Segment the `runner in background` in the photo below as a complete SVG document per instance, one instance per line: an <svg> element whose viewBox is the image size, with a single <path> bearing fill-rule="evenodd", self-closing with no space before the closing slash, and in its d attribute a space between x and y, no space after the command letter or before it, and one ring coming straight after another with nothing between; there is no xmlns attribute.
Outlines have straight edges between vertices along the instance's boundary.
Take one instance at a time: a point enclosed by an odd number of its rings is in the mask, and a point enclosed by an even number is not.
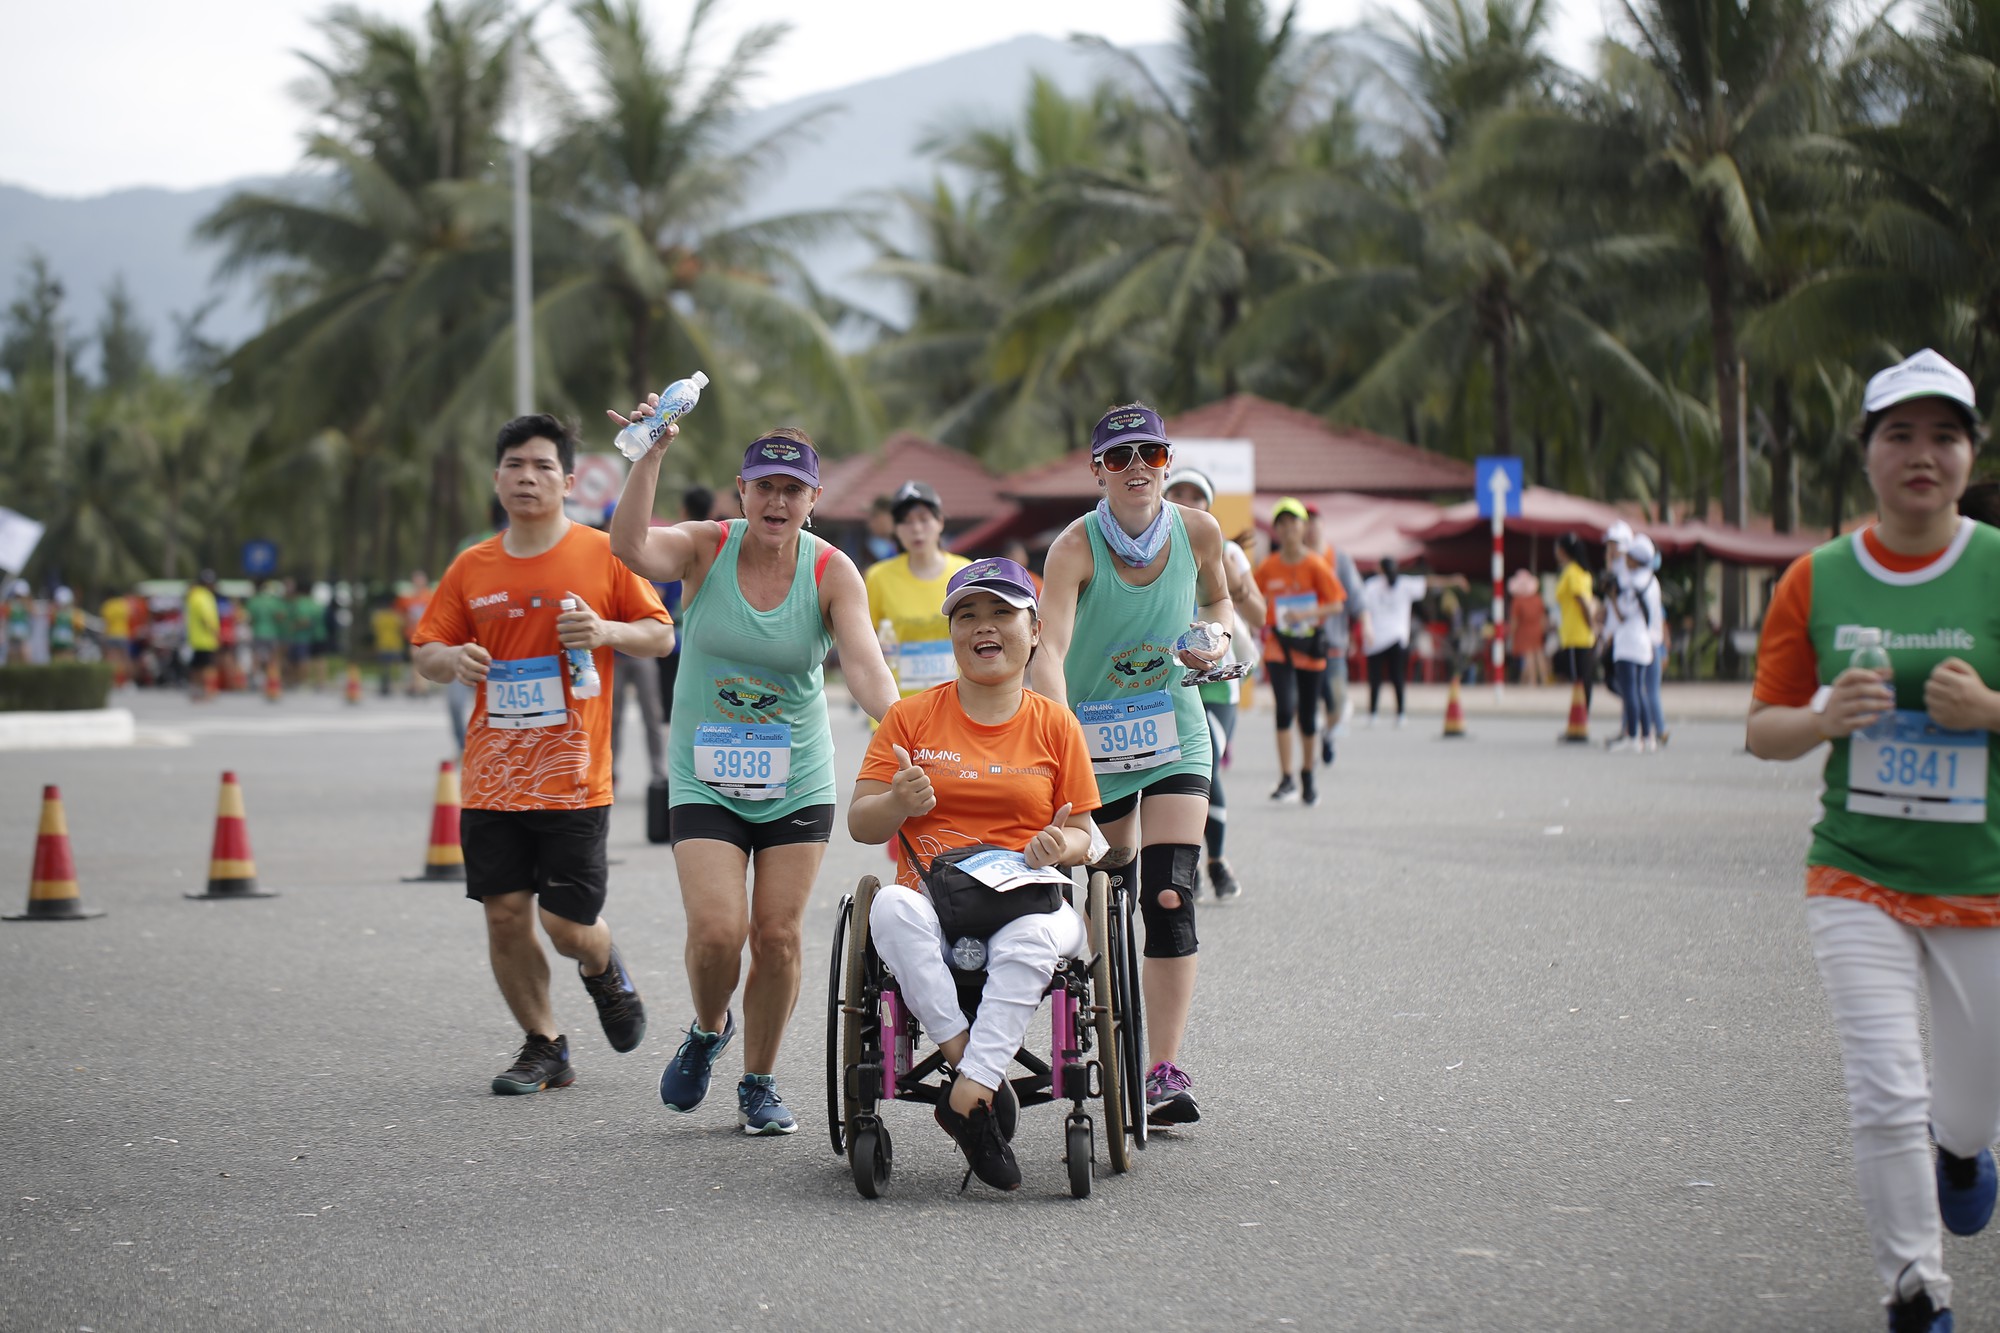
<svg viewBox="0 0 2000 1333"><path fill-rule="evenodd" d="M874 624L902 696L906 697L956 677L947 621L939 611L950 576L970 563L966 558L942 550L943 518L941 499L928 483L911 479L893 494L891 506L895 537L903 548L903 553L869 567L865 576L870 622ZM881 633L886 620L890 632Z"/></svg>
<svg viewBox="0 0 2000 1333"><path fill-rule="evenodd" d="M1353 558L1345 549L1338 549L1324 537L1321 514L1316 505L1306 502L1306 548L1322 557L1334 573L1344 595L1339 610L1326 617L1329 650L1328 665L1321 678L1320 697L1324 708L1320 745L1321 765L1330 767L1336 758L1336 740L1345 734L1353 709L1349 688L1349 660L1354 631L1366 623L1360 597L1363 579Z"/></svg>
<svg viewBox="0 0 2000 1333"><path fill-rule="evenodd" d="M744 1073L737 1089L737 1118L749 1135L789 1135L798 1127L776 1084L775 1069L784 1030L796 1004L803 964L802 921L833 825L837 792L822 663L837 644L849 691L878 720L897 695L869 622L866 590L851 559L803 529L820 494L818 455L805 432L782 426L750 443L736 486L746 519L650 527L661 462L679 429L672 423L630 470L612 524L614 550L640 577L685 583L681 656L670 750L671 840L687 922L686 963L695 1016L659 1083L662 1101L673 1112L691 1112L706 1098L715 1059L736 1032L731 1003L743 980ZM651 395L632 415L652 415L658 398ZM741 966L746 943L751 957L747 980Z"/></svg>
<svg viewBox="0 0 2000 1333"><path fill-rule="evenodd" d="M1264 661L1274 701L1276 742L1281 778L1271 800L1301 799L1306 806L1318 805L1314 749L1322 674L1327 670L1331 648L1325 622L1344 604L1345 594L1329 566L1305 544L1306 511L1301 501L1288 497L1275 503L1270 520L1276 547L1258 566L1254 577L1267 607ZM1299 781L1294 784L1294 722L1297 728Z"/></svg>
<svg viewBox="0 0 2000 1333"><path fill-rule="evenodd" d="M282 584L274 579L265 581L247 600L246 610L249 619L254 669L262 675L277 671L282 678L284 657L284 628L286 609Z"/></svg>
<svg viewBox="0 0 2000 1333"><path fill-rule="evenodd" d="M1146 1087L1150 1122L1187 1124L1200 1118L1189 1075L1177 1065L1196 983L1198 942L1194 919L1211 765L1208 725L1196 689L1180 682L1187 670L1206 670L1222 660L1227 644L1199 645L1189 639L1190 619L1219 624L1234 638L1221 531L1212 516L1165 503L1162 489L1173 454L1159 415L1141 403L1107 411L1093 429L1090 469L1105 495L1093 511L1068 526L1047 553L1041 647L1031 665L1031 678L1048 697L1066 700L1083 725L1104 804L1097 819L1112 849L1137 849L1139 911L1146 933L1141 981L1150 1066ZM1123 863L1111 873L1130 875Z"/></svg>
<svg viewBox="0 0 2000 1333"><path fill-rule="evenodd" d="M377 601L370 617L370 626L378 669L378 694L385 699L392 696L397 680L402 674L406 657L414 662L414 656L405 641L404 619L393 598L385 595ZM462 734L459 747L463 749Z"/></svg>
<svg viewBox="0 0 2000 1333"><path fill-rule="evenodd" d="M1364 637L1369 688L1368 726L1373 727L1378 711L1381 686L1386 682L1392 686L1396 702L1395 727L1402 728L1406 715L1405 693L1413 606L1424 596L1429 583L1422 575L1402 574L1394 557L1383 557L1378 573L1363 582L1363 608L1366 615Z"/></svg>
<svg viewBox="0 0 2000 1333"><path fill-rule="evenodd" d="M1227 901L1240 895L1242 887L1224 857L1227 826L1227 810L1222 775L1234 731L1241 694L1240 679L1203 683L1198 689L1209 727L1211 747L1210 796L1204 829L1208 877L1217 901ZM1254 670L1257 660L1258 631L1251 626L1262 626L1266 612L1264 598L1257 588L1248 556L1236 543L1224 540L1223 553L1229 594L1234 612L1233 636L1223 665L1241 663ZM1167 479L1166 498L1172 503L1207 513L1213 508L1213 485L1204 474L1192 468L1175 470Z"/></svg>
<svg viewBox="0 0 2000 1333"><path fill-rule="evenodd" d="M1953 1281L1944 1270L1943 1230L1969 1237L1988 1226L1997 1193L1992 1145L2000 1132L2000 780L1994 733L2000 725L2000 532L1954 512L1970 473L1980 430L1971 380L1937 353L1926 350L1870 379L1863 394L1862 457L1879 516L1877 524L1825 544L1785 570L1765 618L1747 727L1748 749L1761 758L1793 761L1828 743L1819 813L1806 856L1806 917L1812 948L1840 1041L1859 1194L1892 1331L1950 1330Z"/></svg>
<svg viewBox="0 0 2000 1333"><path fill-rule="evenodd" d="M213 570L203 569L195 584L187 590L183 608L185 639L192 655L189 662L189 685L191 698L198 702L207 700L214 692L217 655L220 649L220 613L215 594L216 576Z"/></svg>
<svg viewBox="0 0 2000 1333"><path fill-rule="evenodd" d="M535 929L537 920L559 954L575 960L611 1048L623 1054L637 1048L646 1030L643 1003L602 916L608 888L606 844L611 793L609 693L601 688L615 650L658 655L672 645L673 627L652 589L617 561L604 534L568 519L562 503L574 485L575 436L557 417L540 413L509 420L496 437L494 486L512 521L505 532L461 552L441 580L415 636L414 660L430 681L461 680L479 689L466 732L461 823L468 897L483 904L492 972L525 1039L513 1064L491 1081L495 1094L528 1094L574 1081L569 1044L555 1021L550 1001L548 963ZM587 654L598 681L578 681L571 654Z"/></svg>
<svg viewBox="0 0 2000 1333"><path fill-rule="evenodd" d="M133 667L133 644L134 630L131 599L123 594L115 594L106 598L100 608L107 660L112 664L115 684L121 685L130 680Z"/></svg>

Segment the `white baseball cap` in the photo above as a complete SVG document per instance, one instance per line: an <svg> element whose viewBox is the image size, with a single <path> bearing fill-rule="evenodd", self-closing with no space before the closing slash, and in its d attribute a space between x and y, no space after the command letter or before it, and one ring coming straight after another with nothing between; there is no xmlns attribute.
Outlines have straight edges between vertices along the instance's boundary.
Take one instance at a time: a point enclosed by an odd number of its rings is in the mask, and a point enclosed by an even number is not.
<svg viewBox="0 0 2000 1333"><path fill-rule="evenodd" d="M1634 532L1630 524L1623 520L1617 520L1606 529L1603 540L1606 544L1629 545L1633 540Z"/></svg>
<svg viewBox="0 0 2000 1333"><path fill-rule="evenodd" d="M1867 382L1863 402L1864 412L1874 413L1906 401L1924 397L1942 397L1963 407L1975 421L1980 419L1974 388L1968 376L1936 351L1926 348L1898 364L1876 374Z"/></svg>
<svg viewBox="0 0 2000 1333"><path fill-rule="evenodd" d="M1655 545L1648 536L1641 534L1633 539L1626 549L1625 554L1628 560L1633 560L1643 565L1652 565L1657 553Z"/></svg>
<svg viewBox="0 0 2000 1333"><path fill-rule="evenodd" d="M1180 468L1170 474L1163 488L1163 493L1173 490L1177 485L1189 485L1201 492L1206 502L1212 505L1214 501L1214 492L1213 485L1203 473L1193 468Z"/></svg>

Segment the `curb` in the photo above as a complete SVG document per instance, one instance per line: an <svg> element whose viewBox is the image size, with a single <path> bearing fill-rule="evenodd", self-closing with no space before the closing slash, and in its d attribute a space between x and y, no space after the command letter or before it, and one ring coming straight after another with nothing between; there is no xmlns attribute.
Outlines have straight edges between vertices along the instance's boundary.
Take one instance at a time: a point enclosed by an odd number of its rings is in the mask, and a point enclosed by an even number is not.
<svg viewBox="0 0 2000 1333"><path fill-rule="evenodd" d="M0 712L0 750L26 750L123 747L133 745L137 737L133 713L124 707L92 710Z"/></svg>

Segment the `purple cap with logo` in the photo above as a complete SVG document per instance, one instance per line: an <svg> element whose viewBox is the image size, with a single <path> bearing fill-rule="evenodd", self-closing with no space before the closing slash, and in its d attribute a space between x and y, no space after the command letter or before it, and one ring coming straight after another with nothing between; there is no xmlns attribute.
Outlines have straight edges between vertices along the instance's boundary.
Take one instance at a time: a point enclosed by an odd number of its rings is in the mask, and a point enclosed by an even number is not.
<svg viewBox="0 0 2000 1333"><path fill-rule="evenodd" d="M958 571L949 580L940 613L949 616L958 604L975 592L989 592L1018 608L1035 608L1038 600L1031 574L1017 562L1004 558L992 558L975 562Z"/></svg>
<svg viewBox="0 0 2000 1333"><path fill-rule="evenodd" d="M1171 443L1165 432L1163 421L1155 411L1142 405L1114 409L1101 417L1094 427L1091 444L1091 454L1094 459L1115 445L1148 442Z"/></svg>
<svg viewBox="0 0 2000 1333"><path fill-rule="evenodd" d="M783 475L795 478L816 489L819 485L819 460L813 446L782 436L766 436L752 443L746 451L740 473L742 480L753 481L766 476Z"/></svg>

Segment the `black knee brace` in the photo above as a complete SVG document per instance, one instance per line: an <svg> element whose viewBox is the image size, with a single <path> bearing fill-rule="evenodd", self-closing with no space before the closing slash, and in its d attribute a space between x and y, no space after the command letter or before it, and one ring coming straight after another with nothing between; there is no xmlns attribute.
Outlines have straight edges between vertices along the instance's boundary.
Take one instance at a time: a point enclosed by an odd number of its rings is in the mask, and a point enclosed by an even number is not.
<svg viewBox="0 0 2000 1333"><path fill-rule="evenodd" d="M1147 957L1174 958L1193 956L1197 951L1194 900L1197 889L1200 848L1194 845L1170 844L1143 847L1140 852L1140 882L1139 905L1146 932L1143 954ZM1161 905L1160 896L1170 889L1179 896L1179 905L1171 908Z"/></svg>

